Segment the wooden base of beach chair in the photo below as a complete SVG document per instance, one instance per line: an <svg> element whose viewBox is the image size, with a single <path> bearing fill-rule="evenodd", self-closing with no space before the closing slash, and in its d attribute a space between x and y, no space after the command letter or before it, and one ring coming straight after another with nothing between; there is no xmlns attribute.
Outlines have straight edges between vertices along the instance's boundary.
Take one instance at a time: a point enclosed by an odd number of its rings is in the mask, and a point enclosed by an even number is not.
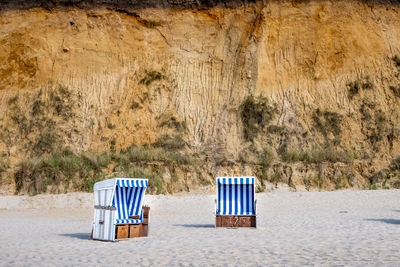
<svg viewBox="0 0 400 267"><path fill-rule="evenodd" d="M116 239L121 239L130 237L129 236L129 225L117 225L116 228Z"/></svg>
<svg viewBox="0 0 400 267"><path fill-rule="evenodd" d="M143 223L138 223L140 224L122 224L116 225L116 239L134 238L139 237L143 237L147 236L147 233L148 225L143 225Z"/></svg>
<svg viewBox="0 0 400 267"><path fill-rule="evenodd" d="M143 221L141 231L141 236L145 237L148 236L149 222L149 217L150 207L148 206L143 206Z"/></svg>
<svg viewBox="0 0 400 267"><path fill-rule="evenodd" d="M216 227L256 227L256 216L249 216L245 215L241 216L233 215L216 215Z"/></svg>
<svg viewBox="0 0 400 267"><path fill-rule="evenodd" d="M120 224L116 225L115 238L118 239L133 238L140 237L144 237L148 236L148 235L149 212L150 208L146 206L144 207L143 208L143 223L129 224Z"/></svg>

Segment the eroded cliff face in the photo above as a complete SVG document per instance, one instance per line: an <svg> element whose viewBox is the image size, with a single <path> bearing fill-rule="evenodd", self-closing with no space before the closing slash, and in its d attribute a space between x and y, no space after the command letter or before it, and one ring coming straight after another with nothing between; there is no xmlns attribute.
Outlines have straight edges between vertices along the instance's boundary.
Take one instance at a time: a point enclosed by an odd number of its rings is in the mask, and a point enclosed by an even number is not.
<svg viewBox="0 0 400 267"><path fill-rule="evenodd" d="M154 192L169 192L190 191L213 183L214 177L220 175L255 175L259 179L260 189L286 184L295 189L320 189L394 187L400 186L398 173L399 169L400 101L399 74L400 22L399 8L396 4L358 1L257 1L231 6L217 4L211 7L169 5L94 6L90 7L57 5L53 7L3 8L0 18L0 90L2 170L2 191L7 192L59 192L88 189L94 181L109 175L149 175L153 181ZM101 152L108 152L105 163L81 171L83 163L72 164L69 160L97 162Z"/></svg>

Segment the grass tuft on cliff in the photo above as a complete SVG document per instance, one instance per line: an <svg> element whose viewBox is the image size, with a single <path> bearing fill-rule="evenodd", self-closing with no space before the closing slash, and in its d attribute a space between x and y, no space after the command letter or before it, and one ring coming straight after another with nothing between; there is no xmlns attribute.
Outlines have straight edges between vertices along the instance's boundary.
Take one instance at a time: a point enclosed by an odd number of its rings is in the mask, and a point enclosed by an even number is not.
<svg viewBox="0 0 400 267"><path fill-rule="evenodd" d="M328 111L323 111L318 108L317 108L313 114L312 116L314 123L315 128L325 136L325 137L330 133L334 134L334 136L338 136L340 135L342 131L341 126L342 128L343 115L340 114L336 112Z"/></svg>
<svg viewBox="0 0 400 267"><path fill-rule="evenodd" d="M324 148L326 149L306 150L305 151L299 150L288 150L283 153L281 157L283 162L297 162L314 163L331 162L335 163L336 162L351 163L354 157L351 153L342 151L334 150L330 148Z"/></svg>
<svg viewBox="0 0 400 267"><path fill-rule="evenodd" d="M393 93L396 97L400 98L400 85L396 86L390 86L389 88Z"/></svg>
<svg viewBox="0 0 400 267"><path fill-rule="evenodd" d="M139 82L139 84L143 84L147 86L148 86L153 82L158 80L165 79L165 76L160 72L156 71L152 70L154 71L145 71L145 75Z"/></svg>
<svg viewBox="0 0 400 267"><path fill-rule="evenodd" d="M371 79L369 75L368 75L364 77L364 78L353 81L346 84L348 91L349 98L353 100L354 96L358 95L361 90L361 89L366 90L371 90L375 88L375 86Z"/></svg>
<svg viewBox="0 0 400 267"><path fill-rule="evenodd" d="M393 61L397 67L400 67L400 57L398 55L394 55L392 58Z"/></svg>
<svg viewBox="0 0 400 267"><path fill-rule="evenodd" d="M111 161L111 157L108 153L94 154L89 153L79 154L75 154L68 149L64 149L59 153L49 156L32 157L21 161L17 166L17 169L14 174L14 179L16 187L16 193L25 192L32 195L43 192L60 193L60 187L66 191L72 189L80 191L92 191L93 184L101 179L104 174L102 169L106 168Z"/></svg>
<svg viewBox="0 0 400 267"><path fill-rule="evenodd" d="M247 141L252 141L265 126L273 119L276 112L276 107L270 104L267 99L263 97L256 98L250 94L246 99L240 106L240 110L241 120L243 124L243 132L244 136Z"/></svg>

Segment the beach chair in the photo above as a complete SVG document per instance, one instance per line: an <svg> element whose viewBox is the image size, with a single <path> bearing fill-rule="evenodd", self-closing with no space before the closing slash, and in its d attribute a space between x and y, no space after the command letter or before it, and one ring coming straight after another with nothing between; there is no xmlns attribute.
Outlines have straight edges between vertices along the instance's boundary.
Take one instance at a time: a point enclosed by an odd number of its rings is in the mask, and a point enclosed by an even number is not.
<svg viewBox="0 0 400 267"><path fill-rule="evenodd" d="M92 238L96 240L111 241L118 239L148 236L149 212L149 207L142 207L144 195L148 185L148 179L116 178L107 180L95 183L94 188L94 218L92 234Z"/></svg>
<svg viewBox="0 0 400 267"><path fill-rule="evenodd" d="M255 188L255 177L216 177L217 193L217 199L215 200L216 216L216 227L256 227L256 211Z"/></svg>

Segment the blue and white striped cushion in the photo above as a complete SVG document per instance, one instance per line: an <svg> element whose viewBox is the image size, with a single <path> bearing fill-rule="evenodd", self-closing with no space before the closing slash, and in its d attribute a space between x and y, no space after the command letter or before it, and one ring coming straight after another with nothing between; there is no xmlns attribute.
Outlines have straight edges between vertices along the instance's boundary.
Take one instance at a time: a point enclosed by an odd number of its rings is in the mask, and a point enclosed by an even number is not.
<svg viewBox="0 0 400 267"><path fill-rule="evenodd" d="M117 182L117 186L122 187L148 187L148 181L146 180L134 180L118 179Z"/></svg>
<svg viewBox="0 0 400 267"><path fill-rule="evenodd" d="M217 192L218 197L217 208L217 215L255 215L255 209L254 204L255 198L254 194L255 184L255 177L218 177L217 180Z"/></svg>
<svg viewBox="0 0 400 267"><path fill-rule="evenodd" d="M115 192L113 202L113 206L116 207L116 214L115 212L116 223L122 223L122 220L127 220L133 220L128 217L133 216L140 216L139 222L142 222L143 219L142 214L142 208L143 198L147 187L134 187L120 186L116 185ZM128 223L127 221L123 223ZM135 222L137 219L134 219Z"/></svg>
<svg viewBox="0 0 400 267"><path fill-rule="evenodd" d="M126 224L131 223L140 223L143 221L140 219L117 219L116 222L118 224L122 224L122 223Z"/></svg>

